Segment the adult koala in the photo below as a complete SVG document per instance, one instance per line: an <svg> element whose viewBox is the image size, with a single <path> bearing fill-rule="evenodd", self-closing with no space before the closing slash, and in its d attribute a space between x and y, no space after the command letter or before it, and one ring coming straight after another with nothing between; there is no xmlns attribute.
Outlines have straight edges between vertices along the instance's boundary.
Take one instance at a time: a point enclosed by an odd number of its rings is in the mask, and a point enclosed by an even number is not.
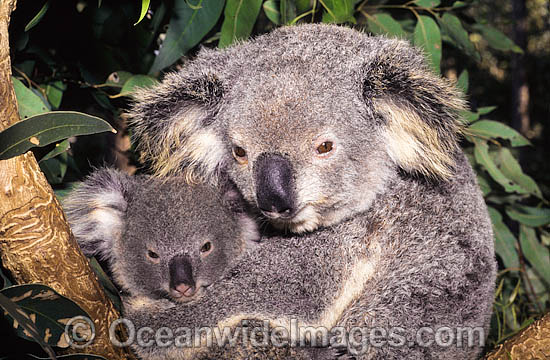
<svg viewBox="0 0 550 360"><path fill-rule="evenodd" d="M465 105L454 85L434 75L425 64L422 55L404 41L369 36L346 28L323 25L304 25L284 28L224 50L204 50L180 72L168 75L159 87L141 92L130 113L139 150L158 175L184 174L189 181L215 181L221 172L228 174L250 204L256 207L275 227L298 234L300 240L322 250L336 237L343 260L334 265L334 256L319 256L320 269L331 268L327 273L319 272L315 283L331 283L334 275L338 280L335 290L314 324L330 327L338 325L350 330L357 326L380 330L374 336L382 334L383 346L374 345L357 355L362 358L398 359L447 358L476 358L485 335L471 329L487 331L494 291L495 265L491 224L472 170L456 141L461 125L457 114ZM202 304L209 313L225 314L228 319L254 314L261 304L250 301L246 311L231 309L226 302ZM284 317L292 300L280 285L281 305L267 315ZM397 327L407 340L394 346L388 345L388 334ZM297 255L274 252L272 262ZM168 321L173 318L169 312L155 315ZM281 269L267 266L265 275ZM185 306L176 311L185 313Z"/></svg>

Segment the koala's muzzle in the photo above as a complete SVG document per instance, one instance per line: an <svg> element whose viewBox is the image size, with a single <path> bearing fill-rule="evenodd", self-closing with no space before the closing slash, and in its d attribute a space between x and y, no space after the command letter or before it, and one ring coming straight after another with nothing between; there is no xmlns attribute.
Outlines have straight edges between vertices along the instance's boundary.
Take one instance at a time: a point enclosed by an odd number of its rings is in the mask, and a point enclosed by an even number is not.
<svg viewBox="0 0 550 360"><path fill-rule="evenodd" d="M289 218L294 214L295 208L294 185L292 166L290 162L282 156L277 154L268 154L264 153L258 157L254 165L255 178L257 187L256 194L258 206L266 215L284 218Z"/></svg>
<svg viewBox="0 0 550 360"><path fill-rule="evenodd" d="M193 276L191 261L189 257L182 254L181 256L177 256L171 259L169 263L170 287L170 291L171 295L177 298L186 297L190 297L194 295L196 291L196 285Z"/></svg>

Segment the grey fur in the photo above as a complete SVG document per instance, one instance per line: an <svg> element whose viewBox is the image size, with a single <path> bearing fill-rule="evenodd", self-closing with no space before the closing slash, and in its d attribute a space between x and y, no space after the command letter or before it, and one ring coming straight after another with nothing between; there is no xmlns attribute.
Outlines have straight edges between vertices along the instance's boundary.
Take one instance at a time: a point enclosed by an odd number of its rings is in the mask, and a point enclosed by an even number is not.
<svg viewBox="0 0 550 360"><path fill-rule="evenodd" d="M225 172L252 206L257 206L276 227L299 234L269 238L256 252L248 253L223 280L208 288L209 295L189 304L172 306L126 298L127 314L138 326L160 327L237 325L230 321L241 318L268 319L274 327L294 318L306 325L343 326L350 332L354 326L404 328L405 346L360 347L345 345L347 353L370 359L451 359L476 358L481 346L418 346L415 334L421 327L482 327L487 334L494 289L495 265L491 224L472 169L458 147L457 136L461 128L457 113L465 106L453 85L429 72L420 53L403 41L368 36L349 29L323 25L307 25L283 28L249 42L220 51L204 50L179 73L171 74L155 89L143 91L130 112L143 159L150 161L158 175L184 173L188 180L215 180ZM199 354L170 347L141 349L146 358L188 358ZM246 347L223 349L225 356L254 357L258 349ZM325 155L315 152L324 141L334 145ZM247 157L231 156L237 147L245 149ZM220 349L202 349L212 354L219 354ZM307 358L311 353L296 351Z"/></svg>
<svg viewBox="0 0 550 360"><path fill-rule="evenodd" d="M246 250L255 246L259 236L256 224L244 211L244 205L238 193L228 185L223 190L203 185L190 186L178 178L160 180L150 177L132 177L112 169L103 169L95 172L74 191L70 195L63 205L75 237L85 255L90 256L96 255L107 262L115 280L122 290L132 296L147 296L153 298L168 298L179 301L188 301L198 298L206 287L221 278L230 265ZM197 290L192 296L183 296L174 289L183 275L185 283ZM178 282L170 271L171 262L174 271L179 271ZM201 247L208 242L210 246L209 251L201 252ZM215 218L220 223L216 226L212 226L211 220ZM155 258L148 256L149 251L154 252ZM174 263L174 259L182 260Z"/></svg>

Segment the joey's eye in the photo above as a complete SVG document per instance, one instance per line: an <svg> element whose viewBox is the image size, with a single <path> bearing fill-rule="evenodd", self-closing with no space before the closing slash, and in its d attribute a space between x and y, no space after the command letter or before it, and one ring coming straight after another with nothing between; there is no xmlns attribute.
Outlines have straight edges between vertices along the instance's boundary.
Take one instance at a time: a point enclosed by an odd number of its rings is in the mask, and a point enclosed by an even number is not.
<svg viewBox="0 0 550 360"><path fill-rule="evenodd" d="M247 163L247 155L246 151L243 148L238 146L234 146L233 149L233 155L236 160L241 164L243 164Z"/></svg>
<svg viewBox="0 0 550 360"><path fill-rule="evenodd" d="M325 141L318 146L317 149L318 154L325 154L330 152L333 148L333 143L330 141Z"/></svg>
<svg viewBox="0 0 550 360"><path fill-rule="evenodd" d="M200 251L202 253L206 253L212 250L212 246L211 242L206 242L201 246Z"/></svg>
<svg viewBox="0 0 550 360"><path fill-rule="evenodd" d="M147 251L147 255L150 259L157 260L159 257L159 255L155 252L151 250L149 250Z"/></svg>

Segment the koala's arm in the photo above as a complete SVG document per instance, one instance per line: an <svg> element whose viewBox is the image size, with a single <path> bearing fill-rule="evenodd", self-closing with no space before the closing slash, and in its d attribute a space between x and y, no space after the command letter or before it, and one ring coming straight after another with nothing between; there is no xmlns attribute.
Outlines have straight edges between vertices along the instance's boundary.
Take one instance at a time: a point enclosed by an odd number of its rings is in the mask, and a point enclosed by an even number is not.
<svg viewBox="0 0 550 360"><path fill-rule="evenodd" d="M367 351L357 358L374 359L423 359L427 358L450 359L474 359L478 357L488 331L492 307L496 269L494 253L492 228L483 199L476 183L473 172L464 156L460 154L457 166L458 176L445 185L435 188L426 186L421 182L401 180L391 188L386 202L373 205L374 212L369 216L375 224L377 219L385 219L371 236L382 245L381 262L375 274L366 284L361 296L341 315L340 324L349 329L355 326L366 326L370 329L379 328L389 333L394 329L399 338L384 337L385 341L404 342L399 346L359 346L354 349ZM435 335L440 327L448 327L454 334L449 346L437 346ZM474 346L468 346L467 328L474 329L472 339ZM462 328L463 341L457 340L457 332Z"/></svg>

